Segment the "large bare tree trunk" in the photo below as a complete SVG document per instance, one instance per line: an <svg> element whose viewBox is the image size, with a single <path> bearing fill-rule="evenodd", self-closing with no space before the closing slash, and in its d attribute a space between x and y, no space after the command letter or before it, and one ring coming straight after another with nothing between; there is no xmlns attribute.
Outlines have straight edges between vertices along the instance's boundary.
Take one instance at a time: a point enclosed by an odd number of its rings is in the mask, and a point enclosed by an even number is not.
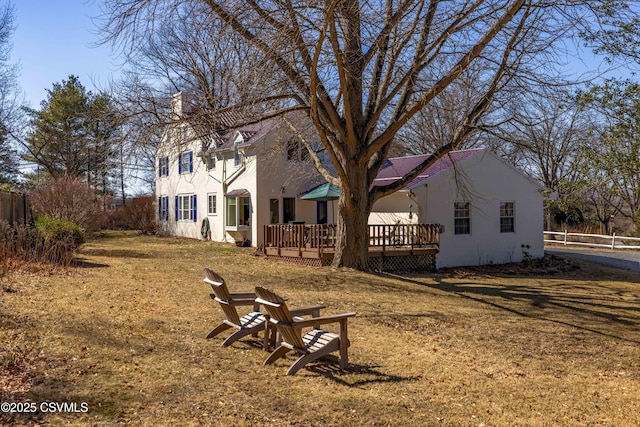
<svg viewBox="0 0 640 427"><path fill-rule="evenodd" d="M358 167L354 166L348 169L349 188L341 192L338 204L337 235L336 250L333 263L333 267L348 267L363 270L368 270L368 219L371 209L371 204L367 176L367 168L362 166Z"/></svg>

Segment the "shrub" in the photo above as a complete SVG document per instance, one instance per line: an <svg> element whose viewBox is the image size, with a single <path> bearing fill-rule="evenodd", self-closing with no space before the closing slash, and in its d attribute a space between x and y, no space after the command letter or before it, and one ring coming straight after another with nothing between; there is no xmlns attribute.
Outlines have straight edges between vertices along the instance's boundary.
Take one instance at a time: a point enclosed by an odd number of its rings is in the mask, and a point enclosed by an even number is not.
<svg viewBox="0 0 640 427"><path fill-rule="evenodd" d="M97 193L79 178L67 176L52 180L34 190L29 197L35 215L48 215L63 220L73 222L89 233L100 230L105 216L103 205L104 200L99 199Z"/></svg>
<svg viewBox="0 0 640 427"><path fill-rule="evenodd" d="M150 234L155 232L156 225L155 220L156 213L155 208L155 196L142 196L132 199L128 204L123 207L122 214L122 218L127 227L134 230L138 230L145 234Z"/></svg>
<svg viewBox="0 0 640 427"><path fill-rule="evenodd" d="M0 222L0 260L2 260L0 275L4 276L11 268L20 262L52 264L62 266L69 266L73 260L77 249L84 239L82 231L76 224L57 224L61 221L39 218L39 228L22 223L11 226L5 222Z"/></svg>
<svg viewBox="0 0 640 427"><path fill-rule="evenodd" d="M64 220L48 215L40 215L35 218L34 223L35 228L40 237L49 241L68 241L73 245L74 249L79 247L85 240L84 232L80 226L70 221Z"/></svg>

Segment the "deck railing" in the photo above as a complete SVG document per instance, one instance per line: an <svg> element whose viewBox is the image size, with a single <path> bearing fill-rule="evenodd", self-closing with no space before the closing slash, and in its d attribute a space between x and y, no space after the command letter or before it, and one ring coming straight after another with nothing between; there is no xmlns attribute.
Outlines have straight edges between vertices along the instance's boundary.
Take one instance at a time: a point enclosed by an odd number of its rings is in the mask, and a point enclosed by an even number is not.
<svg viewBox="0 0 640 427"><path fill-rule="evenodd" d="M332 224L272 224L264 226L264 247L311 249L317 249L320 254L325 250L335 248L337 233L336 226ZM395 248L405 248L424 247L430 245L439 245L439 226L435 224L398 224L384 225L369 225L369 248L377 247L381 248L383 252L388 249Z"/></svg>
<svg viewBox="0 0 640 427"><path fill-rule="evenodd" d="M440 226L436 224L396 224L388 225L369 225L369 247L422 247L429 245L439 245L439 234Z"/></svg>

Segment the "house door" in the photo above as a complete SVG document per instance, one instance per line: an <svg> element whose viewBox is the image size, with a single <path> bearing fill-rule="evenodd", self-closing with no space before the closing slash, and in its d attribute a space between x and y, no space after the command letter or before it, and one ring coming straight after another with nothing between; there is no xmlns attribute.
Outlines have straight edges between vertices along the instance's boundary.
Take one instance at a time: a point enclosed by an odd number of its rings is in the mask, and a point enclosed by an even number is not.
<svg viewBox="0 0 640 427"><path fill-rule="evenodd" d="M295 205L295 198L283 198L283 223L288 223L296 220Z"/></svg>
<svg viewBox="0 0 640 427"><path fill-rule="evenodd" d="M270 199L270 224L278 224L279 222L279 200L277 199Z"/></svg>
<svg viewBox="0 0 640 427"><path fill-rule="evenodd" d="M317 224L327 224L328 222L328 206L327 201L318 201L317 204Z"/></svg>

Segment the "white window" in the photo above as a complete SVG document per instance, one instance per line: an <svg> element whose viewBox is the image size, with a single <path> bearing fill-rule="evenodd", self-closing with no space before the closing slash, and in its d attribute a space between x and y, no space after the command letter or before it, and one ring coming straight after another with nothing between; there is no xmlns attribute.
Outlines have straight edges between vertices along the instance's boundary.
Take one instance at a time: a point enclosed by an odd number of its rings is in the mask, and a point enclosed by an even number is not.
<svg viewBox="0 0 640 427"><path fill-rule="evenodd" d="M470 202L454 202L454 234L459 235L470 234Z"/></svg>
<svg viewBox="0 0 640 427"><path fill-rule="evenodd" d="M187 151L180 154L178 166L179 166L179 174L188 174L193 172L193 151Z"/></svg>
<svg viewBox="0 0 640 427"><path fill-rule="evenodd" d="M515 232L515 218L514 214L515 210L515 202L512 201L508 202L500 202L500 233L511 233Z"/></svg>
<svg viewBox="0 0 640 427"><path fill-rule="evenodd" d="M168 221L169 219L169 197L167 196L160 196L158 199L158 220L161 221Z"/></svg>
<svg viewBox="0 0 640 427"><path fill-rule="evenodd" d="M207 197L208 197L208 215L217 215L217 194L215 193L209 193Z"/></svg>
<svg viewBox="0 0 640 427"><path fill-rule="evenodd" d="M196 202L196 195L176 195L176 221L197 221Z"/></svg>
<svg viewBox="0 0 640 427"><path fill-rule="evenodd" d="M240 226L250 226L250 220L251 216L250 207L250 197L232 197L226 197L226 226L229 228L234 228Z"/></svg>
<svg viewBox="0 0 640 427"><path fill-rule="evenodd" d="M161 177L168 176L169 174L169 160L168 156L163 156L158 159L158 176Z"/></svg>
<svg viewBox="0 0 640 427"><path fill-rule="evenodd" d="M215 170L216 166L216 155L215 153L211 153L207 158L207 169L210 170Z"/></svg>
<svg viewBox="0 0 640 427"><path fill-rule="evenodd" d="M287 142L286 147L286 160L296 162L310 160L310 154L303 142L296 139L292 139Z"/></svg>
<svg viewBox="0 0 640 427"><path fill-rule="evenodd" d="M237 227L237 197L226 197L226 227Z"/></svg>

